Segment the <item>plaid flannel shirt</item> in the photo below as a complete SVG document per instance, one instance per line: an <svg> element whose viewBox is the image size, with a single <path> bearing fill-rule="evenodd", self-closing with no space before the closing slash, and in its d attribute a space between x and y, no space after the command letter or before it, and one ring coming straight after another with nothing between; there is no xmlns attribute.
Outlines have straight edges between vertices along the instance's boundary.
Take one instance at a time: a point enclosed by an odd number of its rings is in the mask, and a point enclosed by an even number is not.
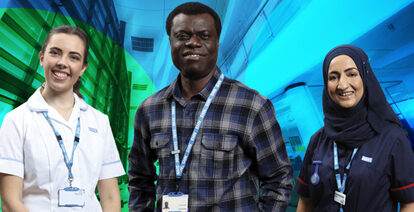
<svg viewBox="0 0 414 212"><path fill-rule="evenodd" d="M292 188L292 169L290 165L281 131L275 116L275 112L271 101L243 84L225 77L221 86L210 106L199 131L182 176L179 191L189 194L189 211L285 211L289 200L289 195ZM176 178L174 157L171 153L173 146L171 123L171 102L176 101L177 130L181 161L191 135L203 106L220 75L221 71L217 68L215 73L204 89L187 103L181 96L179 77L170 85L149 97L141 104L136 113L134 127L134 140L129 157L130 165L129 173L130 211L154 211L156 196L158 201L155 211L161 211L162 196L176 191ZM159 160L159 174L157 175L154 163Z"/></svg>

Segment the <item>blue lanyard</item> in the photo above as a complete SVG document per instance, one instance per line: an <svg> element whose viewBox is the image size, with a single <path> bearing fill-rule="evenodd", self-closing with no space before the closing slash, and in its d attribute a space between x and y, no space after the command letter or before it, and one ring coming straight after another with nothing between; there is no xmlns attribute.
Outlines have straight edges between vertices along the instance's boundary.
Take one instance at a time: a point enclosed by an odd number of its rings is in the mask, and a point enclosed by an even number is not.
<svg viewBox="0 0 414 212"><path fill-rule="evenodd" d="M57 130L54 127L48 115L48 112L42 112L44 116L52 128L54 132L58 142L63 154L64 158L64 160L68 169L69 175L68 173L69 184L71 188L72 186L72 182L74 178L72 172L71 167L72 169L74 154L75 150L79 142L80 134L80 117L78 117L78 119L75 136L74 141L74 146L73 146L71 159L69 160L65 147L63 143L63 140L61 136Z"/></svg>
<svg viewBox="0 0 414 212"><path fill-rule="evenodd" d="M334 168L336 179L338 190L343 194L345 190L345 185L347 176L347 172L349 172L350 166L353 159L358 149L359 148L354 148L351 158L347 166L346 165L346 169L344 172L344 176L341 184L341 178L339 170L338 158L338 154L337 145L335 141L334 143L334 148L333 146L334 156ZM340 209L341 212L343 211L342 206Z"/></svg>
<svg viewBox="0 0 414 212"><path fill-rule="evenodd" d="M204 118L209 107L216 94L220 87L222 83L224 78L224 74L221 74L219 79L216 83L207 100L202 110L198 119L195 127L191 136L190 140L183 157L180 165L179 159L179 155L180 151L178 148L177 134L176 123L176 106L175 101L172 101L171 107L172 125L173 143L174 149L175 150L170 153L174 154L175 160L176 179L180 179L182 175L184 169L192 148L194 144L195 140Z"/></svg>

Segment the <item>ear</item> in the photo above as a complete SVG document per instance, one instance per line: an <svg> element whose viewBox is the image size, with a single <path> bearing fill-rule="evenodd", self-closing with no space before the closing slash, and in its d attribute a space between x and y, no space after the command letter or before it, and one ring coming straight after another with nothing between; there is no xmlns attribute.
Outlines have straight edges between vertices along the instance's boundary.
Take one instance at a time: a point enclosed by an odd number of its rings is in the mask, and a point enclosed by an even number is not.
<svg viewBox="0 0 414 212"><path fill-rule="evenodd" d="M84 64L81 71L79 76L82 76L84 72L88 66L88 62L87 64Z"/></svg>
<svg viewBox="0 0 414 212"><path fill-rule="evenodd" d="M44 55L40 50L39 55L40 66L43 67L43 63Z"/></svg>

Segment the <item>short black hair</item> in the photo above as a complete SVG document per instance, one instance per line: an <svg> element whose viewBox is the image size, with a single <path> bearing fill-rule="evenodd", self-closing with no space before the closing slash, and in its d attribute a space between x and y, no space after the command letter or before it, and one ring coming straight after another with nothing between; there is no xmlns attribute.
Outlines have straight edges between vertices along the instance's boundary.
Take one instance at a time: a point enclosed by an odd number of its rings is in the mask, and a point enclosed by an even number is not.
<svg viewBox="0 0 414 212"><path fill-rule="evenodd" d="M173 10L168 16L166 22L166 32L170 37L171 33L172 22L175 16L182 13L182 14L191 15L203 14L205 13L209 14L213 17L215 24L215 26L218 37L220 37L221 29L221 22L219 17L217 13L211 8L201 3L197 2L189 2L180 5Z"/></svg>

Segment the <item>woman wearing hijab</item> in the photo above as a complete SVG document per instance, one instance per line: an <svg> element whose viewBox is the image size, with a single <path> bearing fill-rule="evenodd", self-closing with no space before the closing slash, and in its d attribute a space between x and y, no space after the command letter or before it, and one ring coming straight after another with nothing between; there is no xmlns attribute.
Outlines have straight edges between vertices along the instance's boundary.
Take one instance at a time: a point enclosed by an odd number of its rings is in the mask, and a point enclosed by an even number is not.
<svg viewBox="0 0 414 212"><path fill-rule="evenodd" d="M295 188L300 197L297 211L365 211L397 211L399 202L401 205L401 211L414 211L414 156L407 137L402 129L400 121L389 105L377 80L370 66L367 55L359 48L351 45L341 45L331 50L325 58L323 65L324 88L323 95L324 126L311 137Z"/></svg>

